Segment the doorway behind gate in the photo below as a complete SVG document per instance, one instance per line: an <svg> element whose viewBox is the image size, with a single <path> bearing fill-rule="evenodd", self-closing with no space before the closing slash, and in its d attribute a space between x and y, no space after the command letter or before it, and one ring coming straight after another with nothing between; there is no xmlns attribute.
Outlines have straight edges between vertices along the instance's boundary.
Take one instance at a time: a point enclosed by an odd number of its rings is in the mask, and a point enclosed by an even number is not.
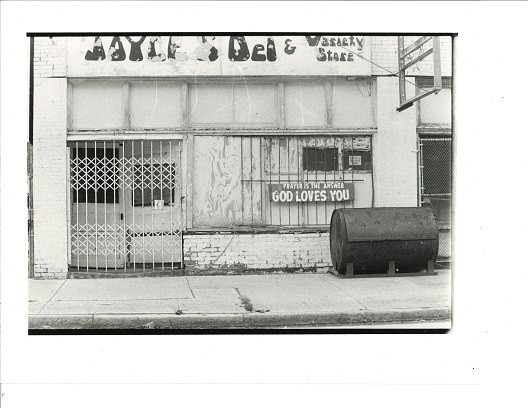
<svg viewBox="0 0 528 408"><path fill-rule="evenodd" d="M106 141L78 141L68 143L70 170L70 248L69 265L72 270L122 271L139 271L147 269L180 269L183 263L182 232L182 205L181 140L110 140Z"/></svg>

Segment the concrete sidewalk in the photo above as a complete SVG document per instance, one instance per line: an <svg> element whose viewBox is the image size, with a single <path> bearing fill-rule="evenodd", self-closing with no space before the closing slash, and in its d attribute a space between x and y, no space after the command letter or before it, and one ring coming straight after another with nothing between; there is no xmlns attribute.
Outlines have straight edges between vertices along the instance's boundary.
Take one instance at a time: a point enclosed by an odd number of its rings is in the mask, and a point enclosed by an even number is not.
<svg viewBox="0 0 528 408"><path fill-rule="evenodd" d="M330 274L306 274L152 277L103 279L29 280L29 329L206 329L304 327L375 327L408 328L451 328L451 271L439 270L436 276L343 279Z"/></svg>

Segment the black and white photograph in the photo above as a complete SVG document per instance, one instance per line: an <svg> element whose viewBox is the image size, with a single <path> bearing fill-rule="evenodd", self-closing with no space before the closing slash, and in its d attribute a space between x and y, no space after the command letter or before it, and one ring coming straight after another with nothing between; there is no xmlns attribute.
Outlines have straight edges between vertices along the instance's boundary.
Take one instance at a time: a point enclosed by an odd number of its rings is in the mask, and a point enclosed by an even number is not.
<svg viewBox="0 0 528 408"><path fill-rule="evenodd" d="M451 328L451 277L452 149L453 33L424 35L359 35L354 33L186 35L112 33L78 34L29 33L32 109L28 152L29 204L29 329L119 330L124 329L226 329L365 328L445 329Z"/></svg>
<svg viewBox="0 0 528 408"><path fill-rule="evenodd" d="M375 1L1 1L0 6L0 181L0 406L5 407L230 407L241 404L257 408L354 406L377 407L522 406L526 362L526 321L528 276L526 266L527 139L524 124L528 86L522 75L528 66L526 17L528 5L522 2Z"/></svg>

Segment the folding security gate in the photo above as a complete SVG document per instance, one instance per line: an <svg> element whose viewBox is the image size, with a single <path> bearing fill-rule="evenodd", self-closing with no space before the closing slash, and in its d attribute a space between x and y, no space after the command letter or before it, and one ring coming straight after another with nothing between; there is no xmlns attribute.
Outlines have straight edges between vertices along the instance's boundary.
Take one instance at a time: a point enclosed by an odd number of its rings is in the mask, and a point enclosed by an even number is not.
<svg viewBox="0 0 528 408"><path fill-rule="evenodd" d="M181 160L182 145L180 140L122 140L69 142L68 146L70 166L70 225L70 267L75 270L139 270L155 268L166 269L180 268L182 264L182 213L181 209L182 189Z"/></svg>

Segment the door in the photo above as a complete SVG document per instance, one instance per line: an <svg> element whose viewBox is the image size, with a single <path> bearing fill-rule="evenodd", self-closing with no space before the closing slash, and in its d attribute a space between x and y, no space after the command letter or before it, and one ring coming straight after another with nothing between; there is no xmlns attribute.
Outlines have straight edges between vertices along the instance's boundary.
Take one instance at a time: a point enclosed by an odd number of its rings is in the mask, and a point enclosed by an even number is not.
<svg viewBox="0 0 528 408"><path fill-rule="evenodd" d="M139 270L155 268L170 269L182 266L182 220L181 201L182 197L181 156L181 140L133 140L127 141L77 142L70 144L70 160L71 244L70 265L73 269L122 270Z"/></svg>
<svg viewBox="0 0 528 408"><path fill-rule="evenodd" d="M73 268L100 269L116 269L125 267L126 256L126 235L124 225L122 174L121 164L123 153L123 147L117 142L76 142L69 145L70 149L70 167L71 239L71 258L70 264Z"/></svg>
<svg viewBox="0 0 528 408"><path fill-rule="evenodd" d="M125 187L124 192L125 212L124 216L127 233L127 267L134 269L160 268L160 269L180 267L182 262L182 192L181 161L181 140L141 140L126 143L124 147L125 163Z"/></svg>

